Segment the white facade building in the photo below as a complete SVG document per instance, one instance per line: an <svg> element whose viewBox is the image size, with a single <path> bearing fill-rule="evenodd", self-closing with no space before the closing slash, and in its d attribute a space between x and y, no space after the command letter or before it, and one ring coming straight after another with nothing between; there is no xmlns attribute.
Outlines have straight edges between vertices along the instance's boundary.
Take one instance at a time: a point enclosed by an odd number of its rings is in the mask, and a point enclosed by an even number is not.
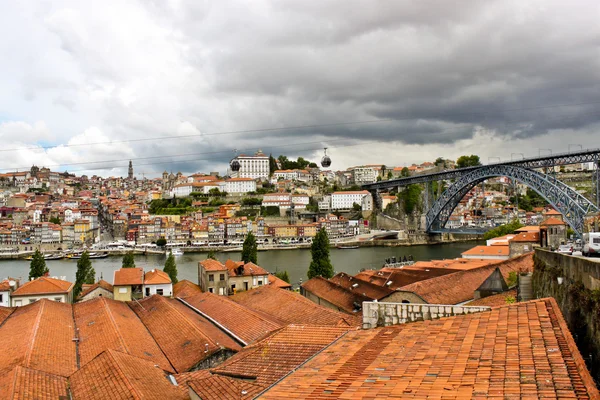
<svg viewBox="0 0 600 400"><path fill-rule="evenodd" d="M269 157L264 154L259 150L254 156L242 155L237 156L236 158L240 165L239 171L235 172L231 172L231 176L237 178L247 178L264 180L268 180L270 172Z"/></svg>
<svg viewBox="0 0 600 400"><path fill-rule="evenodd" d="M368 184L376 182L377 178L378 172L374 167L354 167L352 170L352 177L354 184L360 185L363 184Z"/></svg>
<svg viewBox="0 0 600 400"><path fill-rule="evenodd" d="M255 192L257 188L255 179L250 178L232 178L225 181L224 190L228 193L242 193Z"/></svg>
<svg viewBox="0 0 600 400"><path fill-rule="evenodd" d="M372 208L372 198L368 202L368 198L364 203L363 201L366 196L371 197L371 195L368 191L364 190L362 191L358 191L336 192L332 193L331 198L331 209L334 210L351 209L355 203L363 207L370 203L370 211Z"/></svg>

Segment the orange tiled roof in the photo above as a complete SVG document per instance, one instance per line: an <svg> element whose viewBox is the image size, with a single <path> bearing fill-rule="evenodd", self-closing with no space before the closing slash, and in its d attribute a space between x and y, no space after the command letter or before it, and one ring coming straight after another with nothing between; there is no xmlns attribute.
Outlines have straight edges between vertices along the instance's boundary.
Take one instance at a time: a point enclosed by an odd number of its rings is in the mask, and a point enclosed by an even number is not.
<svg viewBox="0 0 600 400"><path fill-rule="evenodd" d="M144 285L155 284L168 284L172 283L171 279L167 273L158 269L153 269L153 270L146 272L144 278Z"/></svg>
<svg viewBox="0 0 600 400"><path fill-rule="evenodd" d="M269 274L268 277L269 284L273 287L285 289L291 289L292 285L272 274Z"/></svg>
<svg viewBox="0 0 600 400"><path fill-rule="evenodd" d="M380 286L385 286L392 290L394 290L412 283L457 272L458 270L441 268L429 268L425 269L419 268L411 269L405 267L401 269L395 268L384 268L380 270L367 270L355 275L355 278L367 282ZM389 281L391 284L387 285Z"/></svg>
<svg viewBox="0 0 600 400"><path fill-rule="evenodd" d="M553 209L550 210L543 214L548 215L562 215L561 213Z"/></svg>
<svg viewBox="0 0 600 400"><path fill-rule="evenodd" d="M114 286L131 285L142 285L143 283L144 272L143 268L121 268L121 269L114 271L114 277L113 284Z"/></svg>
<svg viewBox="0 0 600 400"><path fill-rule="evenodd" d="M512 242L539 242L540 239L539 232L527 232L525 233L520 233L516 235L515 236L511 241Z"/></svg>
<svg viewBox="0 0 600 400"><path fill-rule="evenodd" d="M137 314L177 372L187 371L198 363L225 347L237 351L241 346L208 320L176 300L157 295L153 295L138 302L130 302L130 306Z"/></svg>
<svg viewBox="0 0 600 400"><path fill-rule="evenodd" d="M489 246L479 245L481 246L476 246L460 254L463 254L461 255L480 256L478 255L485 256L509 256L509 247L506 245Z"/></svg>
<svg viewBox="0 0 600 400"><path fill-rule="evenodd" d="M72 340L75 336L74 324L71 306L72 305L43 299L34 303L17 308L3 323L0 330L0 339L2 355L0 359L0 376L8 372L18 365L62 376L68 376L76 370L76 343Z"/></svg>
<svg viewBox="0 0 600 400"><path fill-rule="evenodd" d="M362 322L361 318L346 314L327 308L318 305L298 294L290 291L277 288L267 285L251 290L237 293L236 295L230 297L230 299L253 310L266 314L267 316L281 324L317 324L327 326L359 326Z"/></svg>
<svg viewBox="0 0 600 400"><path fill-rule="evenodd" d="M562 220L552 217L550 217L542 222L541 225L541 226L560 225L565 225L565 221L564 223Z"/></svg>
<svg viewBox="0 0 600 400"><path fill-rule="evenodd" d="M362 294L358 291L352 291L345 288L320 276L317 276L302 284L303 291L307 291L320 298L332 304L342 311L352 314L356 313L358 310L355 304L362 306L362 302L367 301L372 301L373 299Z"/></svg>
<svg viewBox="0 0 600 400"><path fill-rule="evenodd" d="M86 295L99 288L101 288L111 293L113 293L113 285L103 280L101 280L91 285L90 285L83 291L81 293L78 298L82 298L86 296Z"/></svg>
<svg viewBox="0 0 600 400"><path fill-rule="evenodd" d="M199 264L201 266L207 271L220 271L227 270L227 268L220 262L216 260L212 259L205 259L207 260L200 261Z"/></svg>
<svg viewBox="0 0 600 400"><path fill-rule="evenodd" d="M330 281L339 285L348 290L359 293L370 298L371 300L376 299L378 300L392 293L394 291L386 287L377 285L373 283L354 278L353 276L342 272L332 277Z"/></svg>
<svg viewBox="0 0 600 400"><path fill-rule="evenodd" d="M257 384L268 386L292 371L314 355L346 333L349 329L329 326L290 325L276 332L259 342L246 347L217 367L210 371L216 375L237 376L253 378Z"/></svg>
<svg viewBox="0 0 600 400"><path fill-rule="evenodd" d="M240 262L233 261L231 260L227 260L225 266L227 267L228 271L230 277L243 276L269 275L269 272L257 265L251 262L244 264L240 260ZM243 266L243 270L238 274L238 267Z"/></svg>
<svg viewBox="0 0 600 400"><path fill-rule="evenodd" d="M69 293L73 288L74 284L70 282L58 279L47 277L41 277L25 283L17 289L11 294L12 297L33 295L40 294L60 294Z"/></svg>
<svg viewBox="0 0 600 400"><path fill-rule="evenodd" d="M67 378L19 366L17 366L8 373L0 375L0 395L4 399L18 399L27 400L68 398Z"/></svg>
<svg viewBox="0 0 600 400"><path fill-rule="evenodd" d="M445 276L434 278L425 281L417 282L403 287L399 290L415 293L430 304L447 304L451 305L458 304L473 299L474 292L492 273L498 267L506 280L510 272L533 271L533 253L528 253L508 260L501 261L477 268L458 272Z"/></svg>
<svg viewBox="0 0 600 400"><path fill-rule="evenodd" d="M183 392L169 382L163 371L155 366L152 362L113 350L107 350L72 375L70 379L71 388L74 398L79 399L103 400L108 399L187 399Z"/></svg>
<svg viewBox="0 0 600 400"><path fill-rule="evenodd" d="M538 226L525 226L516 230L515 232L538 232L540 231L540 227Z"/></svg>
<svg viewBox="0 0 600 400"><path fill-rule="evenodd" d="M189 386L198 397L204 400L228 400L249 399L253 398L265 389L266 386L253 383L246 380L236 379L230 377L218 375L213 375L206 371L206 374L200 378L186 382Z"/></svg>
<svg viewBox="0 0 600 400"><path fill-rule="evenodd" d="M200 287L192 282L188 280L182 280L177 282L177 283L173 285L173 297L178 298L183 298L193 296L202 293L202 291Z"/></svg>
<svg viewBox="0 0 600 400"><path fill-rule="evenodd" d="M464 305L471 306L486 306L495 307L507 305L506 299L510 296L517 300L517 289L512 289L505 292L474 300L467 303Z"/></svg>
<svg viewBox="0 0 600 400"><path fill-rule="evenodd" d="M210 293L202 293L187 299L186 297L185 302L196 308L210 317L242 339L247 345L263 337L269 333L282 327L282 325L261 314L258 313L227 298Z"/></svg>
<svg viewBox="0 0 600 400"><path fill-rule="evenodd" d="M398 397L425 398L431 396L453 399L498 397L541 398L545 397L578 398L596 398L600 396L568 329L556 301L551 298L495 308L491 311L367 330L351 331L267 391L261 398L268 399L299 399L324 397L330 394L338 398L381 398Z"/></svg>
<svg viewBox="0 0 600 400"><path fill-rule="evenodd" d="M165 371L174 372L172 367L154 339L134 312L123 302L100 297L95 299L73 305L73 313L76 325L79 329L79 347L80 365L85 365L106 350L111 349L127 353L137 357L151 361Z"/></svg>
<svg viewBox="0 0 600 400"><path fill-rule="evenodd" d="M9 317L16 308L12 307L0 307L0 326L2 325L5 320Z"/></svg>

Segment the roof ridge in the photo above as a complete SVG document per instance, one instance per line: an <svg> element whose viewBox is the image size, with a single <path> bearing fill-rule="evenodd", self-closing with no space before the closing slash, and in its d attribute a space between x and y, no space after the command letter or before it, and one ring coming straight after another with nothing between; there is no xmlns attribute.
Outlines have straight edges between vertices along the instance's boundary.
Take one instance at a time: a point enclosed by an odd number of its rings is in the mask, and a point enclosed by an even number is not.
<svg viewBox="0 0 600 400"><path fill-rule="evenodd" d="M187 324L191 326L194 330L202 335L208 341L214 345L218 347L221 347L218 343L214 341L211 337L197 327L196 324L192 323L188 317L178 310L168 301L163 296L159 296L161 300L161 301L165 301L165 302L170 309L171 309L183 318Z"/></svg>
<svg viewBox="0 0 600 400"><path fill-rule="evenodd" d="M101 302L103 302L104 306L104 310L108 316L111 322L111 324L121 343L124 349L129 354L129 350L122 335L121 334L120 330L118 327L116 322L113 317L110 308L109 310L108 302L105 297L101 297Z"/></svg>
<svg viewBox="0 0 600 400"><path fill-rule="evenodd" d="M27 350L25 358L25 366L29 366L33 350L33 348L39 327L39 326L45 303L44 299L39 300L40 304L33 330L32 336L30 340L30 344Z"/></svg>
<svg viewBox="0 0 600 400"><path fill-rule="evenodd" d="M14 398L15 390L16 389L17 375L23 367L19 365L16 365L13 370L14 371L12 385L12 391L10 394L10 399Z"/></svg>
<svg viewBox="0 0 600 400"><path fill-rule="evenodd" d="M134 397L135 398L141 400L143 397L139 394L135 388L131 383L113 354L113 352L117 351L110 349L105 350L105 351L111 359L116 368L115 368L123 379L126 385L131 391Z"/></svg>
<svg viewBox="0 0 600 400"><path fill-rule="evenodd" d="M218 300L224 303L228 303L233 304L233 305L238 307L238 309L242 309L250 313L263 321L275 326L280 327L280 324L279 324L272 320L267 318L266 315L262 315L251 309L250 308L231 300L224 298L224 296L213 295L208 297L214 297L218 298Z"/></svg>

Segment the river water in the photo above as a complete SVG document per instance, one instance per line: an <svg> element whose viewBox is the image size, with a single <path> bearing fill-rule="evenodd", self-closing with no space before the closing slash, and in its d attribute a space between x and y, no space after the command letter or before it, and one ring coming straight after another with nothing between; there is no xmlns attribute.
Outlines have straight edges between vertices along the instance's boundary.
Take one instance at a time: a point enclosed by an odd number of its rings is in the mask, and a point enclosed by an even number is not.
<svg viewBox="0 0 600 400"><path fill-rule="evenodd" d="M416 261L423 261L435 259L446 259L460 257L461 253L475 246L475 242L427 245L404 247L364 247L356 249L340 249L332 248L330 252L331 260L336 272L344 272L355 274L364 268L380 268L386 258L412 255ZM287 270L291 280L294 285L307 280L306 274L311 260L310 249L299 249L295 250L277 250L259 251L257 264L271 272ZM198 283L198 262L206 258L206 253L190 253L176 257L179 280L186 279ZM30 261L22 260L0 260L0 280L7 277L28 279ZM113 272L121 266L121 257L115 256L102 259L92 260L97 278L103 277L108 282L113 282ZM67 280L74 282L76 270L76 260L63 259L46 262L52 276L65 276ZM135 255L136 266L149 270L155 268L163 269L166 258L164 255ZM229 258L239 261L241 252L217 253L217 258L223 262Z"/></svg>

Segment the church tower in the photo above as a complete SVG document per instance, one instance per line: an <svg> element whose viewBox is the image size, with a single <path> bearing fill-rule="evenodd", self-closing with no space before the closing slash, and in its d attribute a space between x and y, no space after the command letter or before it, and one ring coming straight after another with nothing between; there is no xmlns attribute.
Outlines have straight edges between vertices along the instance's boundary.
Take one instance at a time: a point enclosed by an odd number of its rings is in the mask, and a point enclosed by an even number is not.
<svg viewBox="0 0 600 400"><path fill-rule="evenodd" d="M132 162L130 159L129 163L128 172L128 179L131 180L133 179L133 169Z"/></svg>

